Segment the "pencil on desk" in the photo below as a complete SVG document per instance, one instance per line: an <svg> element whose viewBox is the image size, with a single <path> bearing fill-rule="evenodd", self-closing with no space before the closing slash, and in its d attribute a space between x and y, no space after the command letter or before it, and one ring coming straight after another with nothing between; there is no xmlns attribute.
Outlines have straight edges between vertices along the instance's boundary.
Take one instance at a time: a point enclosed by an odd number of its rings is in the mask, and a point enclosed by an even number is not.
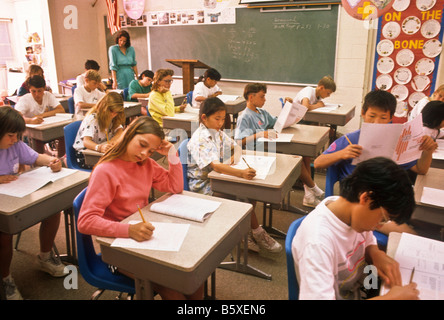
<svg viewBox="0 0 444 320"><path fill-rule="evenodd" d="M141 210L138 204L137 203L137 207L140 214L143 222L146 223L146 220L145 220Z"/></svg>
<svg viewBox="0 0 444 320"><path fill-rule="evenodd" d="M348 137L346 136L348 135L344 135L347 140L348 141L351 146L352 144L352 143Z"/></svg>

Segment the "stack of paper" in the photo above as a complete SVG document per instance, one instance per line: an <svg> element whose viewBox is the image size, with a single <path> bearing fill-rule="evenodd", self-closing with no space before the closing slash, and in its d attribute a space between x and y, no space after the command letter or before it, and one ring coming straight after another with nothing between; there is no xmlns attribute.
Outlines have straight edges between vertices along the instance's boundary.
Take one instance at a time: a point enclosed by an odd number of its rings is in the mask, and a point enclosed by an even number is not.
<svg viewBox="0 0 444 320"><path fill-rule="evenodd" d="M53 116L43 118L43 122L40 124L28 124L25 126L30 127L36 127L49 124L61 122L64 122L73 118L73 114L67 113L57 113Z"/></svg>
<svg viewBox="0 0 444 320"><path fill-rule="evenodd" d="M54 172L48 167L40 167L40 168L26 172L20 175L17 180L11 182L6 184L0 184L0 194L2 194L17 197L24 197L41 188L45 185L49 183L70 175L76 172L78 170L63 168L58 172Z"/></svg>
<svg viewBox="0 0 444 320"><path fill-rule="evenodd" d="M217 96L217 97L225 103L229 102L230 101L234 101L240 97L237 95L226 95L225 94Z"/></svg>
<svg viewBox="0 0 444 320"><path fill-rule="evenodd" d="M420 201L425 204L428 204L436 206L444 207L444 190L436 189L434 188L424 187Z"/></svg>
<svg viewBox="0 0 444 320"><path fill-rule="evenodd" d="M217 210L221 204L221 202L198 198L185 195L181 194L175 194L162 201L157 201L151 205L150 210L154 212L173 216L181 218L195 221L202 222L208 218L210 214Z"/></svg>
<svg viewBox="0 0 444 320"><path fill-rule="evenodd" d="M131 238L116 238L110 246L118 247L140 249L144 249L164 251L179 251L185 238L190 226L189 224L166 223L156 222L151 222L155 229L152 237L148 240L139 242ZM142 221L130 221L130 224L140 223Z"/></svg>

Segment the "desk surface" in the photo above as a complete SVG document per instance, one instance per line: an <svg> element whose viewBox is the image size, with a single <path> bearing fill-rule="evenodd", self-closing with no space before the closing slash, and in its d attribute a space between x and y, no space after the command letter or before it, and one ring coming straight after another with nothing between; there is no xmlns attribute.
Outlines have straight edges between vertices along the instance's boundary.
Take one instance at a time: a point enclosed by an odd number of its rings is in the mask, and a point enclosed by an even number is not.
<svg viewBox="0 0 444 320"><path fill-rule="evenodd" d="M276 151L281 153L305 156L316 157L325 146L327 144L329 137L329 127L296 124L292 126L284 129L283 128L282 133L287 134L293 134L291 142L275 143L276 147Z"/></svg>
<svg viewBox="0 0 444 320"><path fill-rule="evenodd" d="M325 124L329 124L339 126L344 126L354 117L355 113L356 106L348 105L346 106L342 105L336 109L329 112L318 111L320 109L315 109L307 112L304 117L304 120L309 121Z"/></svg>
<svg viewBox="0 0 444 320"><path fill-rule="evenodd" d="M27 125L25 132L29 138L45 142L47 142L64 137L64 132L63 128L67 125L75 121L83 119L83 116L78 116L74 115L73 118L53 123L47 124L42 124L38 126L33 126L31 127Z"/></svg>
<svg viewBox="0 0 444 320"><path fill-rule="evenodd" d="M211 181L211 189L215 192L219 192L232 195L265 202L270 203L279 204L291 189L299 176L301 171L301 165L302 157L278 153L276 154L264 154L270 156L277 156L273 166L271 167L269 175L264 180L256 179L249 180L229 175L217 173L213 170L208 176ZM243 151L249 155L253 152ZM257 154L264 155L262 152Z"/></svg>
<svg viewBox="0 0 444 320"><path fill-rule="evenodd" d="M419 220L424 221L442 226L444 226L444 208L437 206L422 203L421 200L423 189L425 187L427 187L444 190L444 170L436 168L430 168L426 175L418 175L415 183L414 190L416 206L415 210L412 216L412 218Z"/></svg>
<svg viewBox="0 0 444 320"><path fill-rule="evenodd" d="M137 279L152 281L187 294L193 293L208 277L225 258L233 248L250 229L250 213L253 207L249 204L184 191L184 194L194 197L213 200L222 202L221 206L203 223L191 221L155 213L149 210L150 204L142 210L147 221L191 224L180 251L176 252L111 247L114 238L97 237L97 241L101 247L103 260L134 274ZM141 219L139 213L135 213L122 222ZM169 196L168 193L156 201L160 201Z"/></svg>
<svg viewBox="0 0 444 320"><path fill-rule="evenodd" d="M70 207L75 197L87 185L90 174L88 172L78 171L73 174L48 184L31 194L21 198L0 194L0 231L11 234L17 233L39 222L55 213Z"/></svg>

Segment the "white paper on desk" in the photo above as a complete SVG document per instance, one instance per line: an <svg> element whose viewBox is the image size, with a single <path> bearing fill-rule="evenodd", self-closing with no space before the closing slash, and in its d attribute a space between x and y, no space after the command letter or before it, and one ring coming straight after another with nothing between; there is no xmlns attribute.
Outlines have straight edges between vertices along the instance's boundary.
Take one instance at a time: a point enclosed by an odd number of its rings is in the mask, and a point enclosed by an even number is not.
<svg viewBox="0 0 444 320"><path fill-rule="evenodd" d="M139 249L145 249L163 251L179 251L186 236L190 226L189 224L166 223L158 222L150 222L155 228L153 235L149 240L139 242L131 238L116 238L110 246L117 247ZM142 221L131 221L128 223L133 224L139 223Z"/></svg>
<svg viewBox="0 0 444 320"><path fill-rule="evenodd" d="M291 103L287 101L282 109L274 126L274 128L279 134L283 129L288 127L299 122L305 115L308 109L304 106L296 102Z"/></svg>
<svg viewBox="0 0 444 320"><path fill-rule="evenodd" d="M440 160L444 160L444 139L437 139L436 141L438 145L438 147L435 151L432 156L434 160L435 159Z"/></svg>
<svg viewBox="0 0 444 320"><path fill-rule="evenodd" d="M169 215L180 218L201 222L205 221L209 216L212 213L217 210L220 206L222 202L193 197L181 194L174 194L162 201L157 201L152 204L150 208L151 211L158 213Z"/></svg>
<svg viewBox="0 0 444 320"><path fill-rule="evenodd" d="M27 127L37 127L45 125L50 124L61 122L69 120L73 118L73 114L67 113L58 113L53 116L43 118L43 122L39 124L26 124Z"/></svg>
<svg viewBox="0 0 444 320"><path fill-rule="evenodd" d="M444 300L444 242L418 236L406 233L402 233L394 258L399 264L402 277L402 284L405 285L409 283L413 268L415 268L413 280L417 285L420 299L425 300ZM387 293L387 288L383 287L380 294Z"/></svg>
<svg viewBox="0 0 444 320"><path fill-rule="evenodd" d="M420 201L425 204L428 204L437 206L444 207L444 190L433 188L428 187L424 187Z"/></svg>
<svg viewBox="0 0 444 320"><path fill-rule="evenodd" d="M197 113L193 112L185 112L183 113L174 113L176 114L172 117L170 118L175 118L185 120L198 120L198 116Z"/></svg>
<svg viewBox="0 0 444 320"><path fill-rule="evenodd" d="M386 124L364 123L362 125L358 144L363 148L360 156L352 161L354 165L360 162L379 156L390 158L398 164L404 164L419 159L421 155L419 148L421 144L421 139L424 134L422 127L422 115L419 115L409 122L402 124Z"/></svg>
<svg viewBox="0 0 444 320"><path fill-rule="evenodd" d="M320 112L324 112L326 113L331 112L339 108L341 105L338 104L324 103L324 107L318 108L313 111Z"/></svg>
<svg viewBox="0 0 444 320"><path fill-rule="evenodd" d="M77 171L75 170L64 168L59 172L55 173L48 167L42 167L26 172L20 175L17 180L11 182L6 184L0 184L0 194L2 194L21 198L30 194L36 191L44 186L49 183L74 173Z"/></svg>
<svg viewBox="0 0 444 320"><path fill-rule="evenodd" d="M272 166L275 164L276 157L248 155L242 155L242 157L238 163L231 167L242 170L249 168L245 162L246 161L250 167L256 170L256 176L253 178L256 179L265 180L270 171L274 172L276 168ZM244 157L245 161L241 159Z"/></svg>
<svg viewBox="0 0 444 320"><path fill-rule="evenodd" d="M265 138L263 137L260 138L256 141L263 142L291 142L292 138L293 138L294 134L287 134L279 133L276 139Z"/></svg>
<svg viewBox="0 0 444 320"><path fill-rule="evenodd" d="M234 101L240 97L237 95L227 95L223 94L216 97L218 98L224 102L225 103L229 102L230 101Z"/></svg>

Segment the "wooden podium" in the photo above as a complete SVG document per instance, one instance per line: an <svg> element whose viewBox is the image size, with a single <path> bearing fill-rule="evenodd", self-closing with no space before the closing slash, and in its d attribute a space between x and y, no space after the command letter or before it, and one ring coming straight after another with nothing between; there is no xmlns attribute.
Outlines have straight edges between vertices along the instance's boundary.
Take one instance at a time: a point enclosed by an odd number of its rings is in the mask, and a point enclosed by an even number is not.
<svg viewBox="0 0 444 320"><path fill-rule="evenodd" d="M166 59L166 61L178 67L182 68L183 84L183 94L186 94L194 89L194 68L202 68L209 69L210 67L202 62L198 60L180 59Z"/></svg>

